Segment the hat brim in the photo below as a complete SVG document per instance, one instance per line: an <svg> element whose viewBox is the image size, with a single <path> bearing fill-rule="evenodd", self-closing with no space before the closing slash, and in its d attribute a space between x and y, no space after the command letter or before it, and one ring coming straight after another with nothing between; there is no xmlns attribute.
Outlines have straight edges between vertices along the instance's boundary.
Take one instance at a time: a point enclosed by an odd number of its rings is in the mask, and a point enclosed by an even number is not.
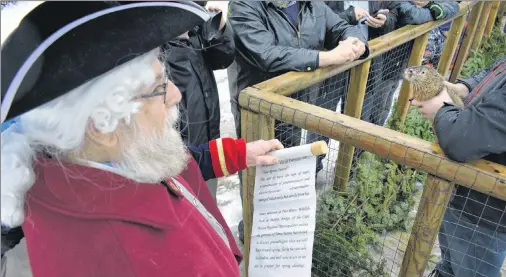
<svg viewBox="0 0 506 277"><path fill-rule="evenodd" d="M1 116L2 122L26 112L60 96L96 77L138 56L156 48L209 19L207 12L198 5L190 2L133 2L112 4L107 2L64 1L66 2L46 2L38 6L22 19L20 24L2 45L2 83Z"/></svg>

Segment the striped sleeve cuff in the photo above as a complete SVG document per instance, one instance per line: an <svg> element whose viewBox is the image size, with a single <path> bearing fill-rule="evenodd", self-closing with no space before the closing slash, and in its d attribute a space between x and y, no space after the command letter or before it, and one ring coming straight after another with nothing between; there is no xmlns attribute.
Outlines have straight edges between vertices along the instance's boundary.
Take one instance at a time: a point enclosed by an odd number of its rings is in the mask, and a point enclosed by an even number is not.
<svg viewBox="0 0 506 277"><path fill-rule="evenodd" d="M223 138L212 140L209 144L209 148L211 153L211 157L213 169L216 177L220 177L227 176L234 174L239 171L247 168L246 161L246 144L243 139Z"/></svg>

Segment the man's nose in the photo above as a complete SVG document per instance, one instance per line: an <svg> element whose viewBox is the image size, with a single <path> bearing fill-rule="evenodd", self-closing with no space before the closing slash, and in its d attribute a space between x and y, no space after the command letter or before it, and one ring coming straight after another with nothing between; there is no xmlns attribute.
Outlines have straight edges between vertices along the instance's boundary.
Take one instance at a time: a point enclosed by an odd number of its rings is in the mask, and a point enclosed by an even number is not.
<svg viewBox="0 0 506 277"><path fill-rule="evenodd" d="M165 102L168 108L169 107L170 107L177 104L181 101L182 96L180 91L175 84L170 81L168 81L167 86L167 90L165 96Z"/></svg>

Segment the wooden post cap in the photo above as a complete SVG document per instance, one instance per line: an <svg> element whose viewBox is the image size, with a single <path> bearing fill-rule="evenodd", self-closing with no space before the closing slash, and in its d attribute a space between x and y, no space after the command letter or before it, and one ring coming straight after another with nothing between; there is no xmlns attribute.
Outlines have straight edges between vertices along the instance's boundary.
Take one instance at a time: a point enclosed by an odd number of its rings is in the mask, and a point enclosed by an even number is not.
<svg viewBox="0 0 506 277"><path fill-rule="evenodd" d="M318 141L316 142L311 143L311 150L312 154L316 156L328 154L328 147L326 142L324 141Z"/></svg>

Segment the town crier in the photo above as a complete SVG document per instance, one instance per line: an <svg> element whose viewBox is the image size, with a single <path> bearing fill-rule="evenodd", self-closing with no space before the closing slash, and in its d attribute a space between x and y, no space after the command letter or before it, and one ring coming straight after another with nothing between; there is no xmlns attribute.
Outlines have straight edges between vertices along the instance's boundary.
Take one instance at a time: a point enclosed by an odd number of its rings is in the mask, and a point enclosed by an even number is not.
<svg viewBox="0 0 506 277"><path fill-rule="evenodd" d="M209 16L203 8L190 2L99 2L69 1L36 3L16 24L5 38L2 29L2 80L1 195L2 255L6 244L3 234L11 231L24 232L31 266L34 277L71 276L144 276L149 277L166 276L183 277L192 276L229 277L240 276L238 265L243 258L225 221L208 190L205 180L231 174L250 166L275 163L276 159L265 154L283 147L278 141L260 141L249 143L239 139L225 138L215 140L203 145L185 147L175 125L178 117L177 105L182 95L171 81L170 68L164 68L164 53L158 47L207 20Z"/></svg>

